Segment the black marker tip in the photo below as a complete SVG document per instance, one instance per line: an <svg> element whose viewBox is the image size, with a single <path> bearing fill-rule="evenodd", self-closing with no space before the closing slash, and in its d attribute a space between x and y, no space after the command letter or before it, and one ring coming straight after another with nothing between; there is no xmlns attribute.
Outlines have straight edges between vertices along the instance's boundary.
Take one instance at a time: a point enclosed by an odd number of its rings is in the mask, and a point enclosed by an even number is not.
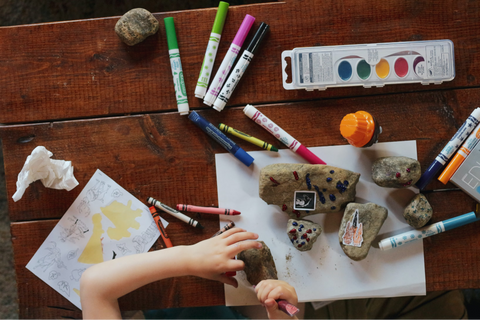
<svg viewBox="0 0 480 320"><path fill-rule="evenodd" d="M198 224L194 227L198 228L203 229L205 228L199 223L196 223Z"/></svg>

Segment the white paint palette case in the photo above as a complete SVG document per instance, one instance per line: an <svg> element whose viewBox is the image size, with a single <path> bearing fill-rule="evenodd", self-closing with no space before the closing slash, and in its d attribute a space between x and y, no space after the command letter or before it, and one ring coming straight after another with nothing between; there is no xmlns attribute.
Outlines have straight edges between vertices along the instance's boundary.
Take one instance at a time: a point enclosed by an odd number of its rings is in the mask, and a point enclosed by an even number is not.
<svg viewBox="0 0 480 320"><path fill-rule="evenodd" d="M453 42L449 40L431 40L425 41L382 43L318 47L298 48L282 52L282 71L283 85L286 90L299 89L304 89L308 91L316 90L324 90L329 87L362 86L366 88L375 87L382 87L387 84L421 83L425 85L432 84L440 84L444 81L451 81L455 77L454 54ZM291 79L286 71L290 65Z"/></svg>

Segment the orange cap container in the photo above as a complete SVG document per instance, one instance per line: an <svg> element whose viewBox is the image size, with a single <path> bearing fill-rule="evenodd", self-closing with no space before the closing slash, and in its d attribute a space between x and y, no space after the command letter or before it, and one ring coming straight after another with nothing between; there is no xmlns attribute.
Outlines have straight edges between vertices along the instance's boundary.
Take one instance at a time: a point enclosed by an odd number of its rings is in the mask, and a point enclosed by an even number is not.
<svg viewBox="0 0 480 320"><path fill-rule="evenodd" d="M340 130L343 137L352 145L356 147L364 147L373 145L376 141L377 136L381 132L381 128L376 123L372 115L367 112L363 111L359 111L355 113L347 114L342 120L340 126Z"/></svg>

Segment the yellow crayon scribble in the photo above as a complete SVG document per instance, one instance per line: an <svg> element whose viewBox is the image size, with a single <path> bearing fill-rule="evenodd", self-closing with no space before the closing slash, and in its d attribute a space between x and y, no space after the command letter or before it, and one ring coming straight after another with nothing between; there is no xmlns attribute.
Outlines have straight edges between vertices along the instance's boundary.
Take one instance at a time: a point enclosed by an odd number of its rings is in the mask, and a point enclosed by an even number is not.
<svg viewBox="0 0 480 320"><path fill-rule="evenodd" d="M73 288L73 290L79 297L80 295L80 290L76 288Z"/></svg>
<svg viewBox="0 0 480 320"><path fill-rule="evenodd" d="M130 199L126 206L123 204L117 201L112 202L110 205L101 208L102 213L110 220L112 221L116 228L108 228L107 233L110 238L114 240L118 240L129 237L131 234L127 229L132 228L138 230L140 227L140 223L135 220L136 218L141 216L142 211L141 209L131 210L132 201Z"/></svg>
<svg viewBox="0 0 480 320"><path fill-rule="evenodd" d="M89 264L94 264L99 263L104 261L103 257L102 240L102 235L104 231L101 224L102 218L101 214L98 213L92 216L93 228L92 235L89 240L84 250L78 259L78 262Z"/></svg>

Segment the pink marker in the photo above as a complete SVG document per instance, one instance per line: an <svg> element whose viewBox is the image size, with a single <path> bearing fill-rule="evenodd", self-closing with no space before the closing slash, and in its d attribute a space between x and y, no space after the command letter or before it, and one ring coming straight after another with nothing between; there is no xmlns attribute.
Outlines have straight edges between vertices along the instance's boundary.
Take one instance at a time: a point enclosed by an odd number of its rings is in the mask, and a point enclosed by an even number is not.
<svg viewBox="0 0 480 320"><path fill-rule="evenodd" d="M227 78L230 71L242 46L245 39L249 31L255 20L253 16L247 14L244 19L232 43L219 68L210 86L206 95L205 95L203 103L210 106L215 102L216 98L221 90L223 84Z"/></svg>
<svg viewBox="0 0 480 320"><path fill-rule="evenodd" d="M321 164L325 165L326 163L301 144L295 139L276 124L251 105L247 105L243 110L246 115L269 132L294 152L298 154L306 160L311 164Z"/></svg>

